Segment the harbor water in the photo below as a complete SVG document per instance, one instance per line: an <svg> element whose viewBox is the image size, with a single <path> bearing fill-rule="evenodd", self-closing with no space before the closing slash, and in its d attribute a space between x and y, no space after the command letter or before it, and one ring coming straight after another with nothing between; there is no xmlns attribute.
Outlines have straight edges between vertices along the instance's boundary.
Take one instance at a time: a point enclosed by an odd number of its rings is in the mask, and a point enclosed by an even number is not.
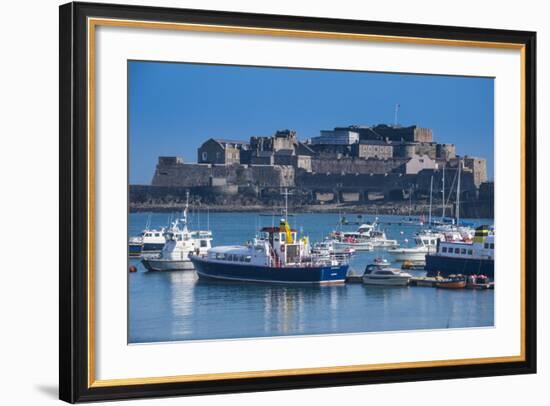
<svg viewBox="0 0 550 406"><path fill-rule="evenodd" d="M129 326L129 343L142 343L176 341L265 337L318 334L336 334L406 330L481 327L494 326L494 290L459 289L452 290L423 287L389 287L352 284L329 286L303 286L199 280L195 271L147 272L138 259L130 258L128 265L136 266L137 272L128 274ZM260 227L278 225L278 216L262 216L252 213L191 213L190 230L209 229L213 232L213 246L242 244L254 237ZM309 236L311 243L323 240L329 232L338 228L339 215L330 213L295 214L289 220L292 227ZM409 224L402 216L377 216L389 239L397 239L402 246L413 245L414 235L421 227ZM152 228L167 226L174 215L166 213L130 213L129 218L129 235L138 235L149 223ZM369 252L356 253L351 259L350 269L361 274L366 265L378 257L392 259L383 249ZM372 222L376 217L349 215L349 221ZM475 225L492 224L492 220L467 220ZM415 276L422 276L425 271L407 271ZM354 230L357 226L340 226L345 230Z"/></svg>

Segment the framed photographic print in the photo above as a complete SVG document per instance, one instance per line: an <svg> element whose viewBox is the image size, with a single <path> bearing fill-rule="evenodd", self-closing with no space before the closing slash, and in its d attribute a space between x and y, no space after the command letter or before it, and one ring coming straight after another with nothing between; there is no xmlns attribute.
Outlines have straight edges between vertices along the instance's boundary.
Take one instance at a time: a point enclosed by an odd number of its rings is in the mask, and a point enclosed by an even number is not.
<svg viewBox="0 0 550 406"><path fill-rule="evenodd" d="M536 372L536 274L535 33L531 32L82 3L68 3L60 7L60 398L69 402L161 396L238 392L529 373Z"/></svg>

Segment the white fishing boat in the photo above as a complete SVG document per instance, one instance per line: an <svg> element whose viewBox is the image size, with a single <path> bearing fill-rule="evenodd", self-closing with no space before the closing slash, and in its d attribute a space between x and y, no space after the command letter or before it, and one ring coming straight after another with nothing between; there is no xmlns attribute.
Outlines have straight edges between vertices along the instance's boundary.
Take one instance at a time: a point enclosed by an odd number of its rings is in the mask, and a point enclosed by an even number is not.
<svg viewBox="0 0 550 406"><path fill-rule="evenodd" d="M327 256L334 255L351 255L356 251L352 248L346 247L335 247L335 241L327 239L321 242L317 242L312 246L311 250L312 254L323 255Z"/></svg>
<svg viewBox="0 0 550 406"><path fill-rule="evenodd" d="M414 238L415 247L402 247L389 249L388 252L396 262L404 262L408 261L414 264L421 264L425 263L425 257L427 254L436 252L438 241L444 239L443 235L439 233L435 233L427 231L420 233Z"/></svg>
<svg viewBox="0 0 550 406"><path fill-rule="evenodd" d="M399 245L398 241L393 239L388 239L384 231L378 230L372 230L371 233L371 242L374 248L391 248L398 247Z"/></svg>
<svg viewBox="0 0 550 406"><path fill-rule="evenodd" d="M366 223L360 225L356 231L333 231L330 236L334 241L335 247L342 248L352 248L358 251L371 251L375 248L387 248L399 246L397 240L391 240L387 238L385 232L379 229L378 224L375 222L371 224Z"/></svg>
<svg viewBox="0 0 550 406"><path fill-rule="evenodd" d="M187 202L181 219L177 219L172 225L164 234L166 242L159 256L146 258L142 260L143 265L150 271L194 270L194 266L190 259L190 254L201 255L205 255L207 251L211 248L212 234L210 231L189 231L187 223L188 202Z"/></svg>
<svg viewBox="0 0 550 406"><path fill-rule="evenodd" d="M363 284L371 285L392 286L407 286L413 275L395 268L391 268L386 260L375 260L374 263L367 265L363 278Z"/></svg>
<svg viewBox="0 0 550 406"><path fill-rule="evenodd" d="M365 236L358 232L344 232L338 233L339 232L331 234L333 238L332 242L334 247L341 250L346 249L352 249L356 251L372 251L374 247L369 237L365 237Z"/></svg>

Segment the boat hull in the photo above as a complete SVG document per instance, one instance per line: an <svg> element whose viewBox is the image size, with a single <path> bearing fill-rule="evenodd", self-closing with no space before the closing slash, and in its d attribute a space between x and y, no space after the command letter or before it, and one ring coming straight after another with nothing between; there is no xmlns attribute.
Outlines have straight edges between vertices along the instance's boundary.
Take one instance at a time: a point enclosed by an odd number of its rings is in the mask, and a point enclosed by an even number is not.
<svg viewBox="0 0 550 406"><path fill-rule="evenodd" d="M142 247L143 247L141 243L137 244L138 243L130 243L128 247L128 253L130 257L137 257L141 256L142 252Z"/></svg>
<svg viewBox="0 0 550 406"><path fill-rule="evenodd" d="M426 251L421 251L393 250L389 250L388 253L393 257L396 262L403 262L410 261L416 263L425 263L425 257L427 253Z"/></svg>
<svg viewBox="0 0 550 406"><path fill-rule="evenodd" d="M195 269L193 263L189 260L173 260L155 259L151 258L142 260L142 262L146 269L150 271L178 271L193 270Z"/></svg>
<svg viewBox="0 0 550 406"><path fill-rule="evenodd" d="M390 286L408 286L410 278L406 277L397 277L379 278L368 276L363 276L363 284L367 285Z"/></svg>
<svg viewBox="0 0 550 406"><path fill-rule="evenodd" d="M434 285L438 288L447 289L462 289L466 287L466 281L452 281L450 282L445 281L441 282L438 282Z"/></svg>
<svg viewBox="0 0 550 406"><path fill-rule="evenodd" d="M165 244L164 242L162 243L143 243L142 249L142 253L144 254L158 252L162 251L163 248Z"/></svg>
<svg viewBox="0 0 550 406"><path fill-rule="evenodd" d="M294 284L336 284L345 283L347 273L349 265L345 264L333 266L289 267L272 267L252 265L223 263L208 261L201 257L192 256L191 259L200 278L207 279L232 280L237 281L275 283Z"/></svg>
<svg viewBox="0 0 550 406"><path fill-rule="evenodd" d="M436 276L438 273L442 276L448 276L452 274L472 275L478 275L482 274L487 276L490 278L494 278L494 260L482 259L475 259L455 257L448 257L428 254L426 257L426 263L425 268L427 272L427 276Z"/></svg>
<svg viewBox="0 0 550 406"><path fill-rule="evenodd" d="M371 243L357 243L335 242L334 245L335 248L335 252L344 252L345 249L353 249L356 251L372 251L374 247Z"/></svg>

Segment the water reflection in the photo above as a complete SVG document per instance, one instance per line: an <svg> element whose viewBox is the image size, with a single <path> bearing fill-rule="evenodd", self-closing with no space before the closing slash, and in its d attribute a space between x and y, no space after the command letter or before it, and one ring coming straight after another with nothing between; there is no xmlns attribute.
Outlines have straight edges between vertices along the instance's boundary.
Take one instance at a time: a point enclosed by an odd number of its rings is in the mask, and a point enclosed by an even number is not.
<svg viewBox="0 0 550 406"><path fill-rule="evenodd" d="M280 284L246 283L222 281L204 280L200 279L196 282L194 292L195 300L203 302L207 298L210 303L203 305L209 307L223 306L225 312L231 314L231 323L219 322L215 333L210 327L209 333L230 336L236 325L240 325L245 330L254 330L261 336L269 336L298 334L307 332L309 327L315 327L315 317L327 321L330 325L329 330L334 331L338 326L337 310L340 308L339 303L345 295L346 286L296 286ZM217 293L215 298L210 294L214 289ZM205 307L201 307L197 312L207 311ZM318 312L311 312L315 308L319 308ZM225 304L218 303L223 300ZM234 302L238 297L238 303ZM256 322L258 327L253 326Z"/></svg>

